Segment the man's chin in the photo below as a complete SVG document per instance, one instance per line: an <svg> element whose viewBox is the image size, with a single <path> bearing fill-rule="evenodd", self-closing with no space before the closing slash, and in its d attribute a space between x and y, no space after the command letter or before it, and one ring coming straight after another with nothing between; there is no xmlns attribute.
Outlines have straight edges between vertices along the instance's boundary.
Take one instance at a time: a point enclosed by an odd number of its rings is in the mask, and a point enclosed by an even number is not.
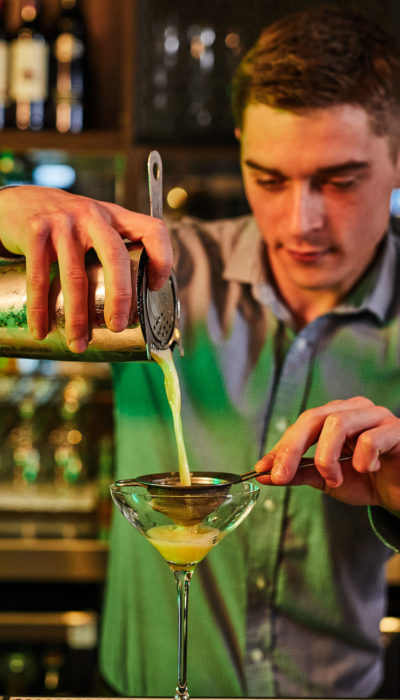
<svg viewBox="0 0 400 700"><path fill-rule="evenodd" d="M341 287L340 280L338 280L336 275L320 274L313 274L309 273L309 274L296 275L292 277L292 283L301 291L312 293L319 293L332 291L333 293Z"/></svg>

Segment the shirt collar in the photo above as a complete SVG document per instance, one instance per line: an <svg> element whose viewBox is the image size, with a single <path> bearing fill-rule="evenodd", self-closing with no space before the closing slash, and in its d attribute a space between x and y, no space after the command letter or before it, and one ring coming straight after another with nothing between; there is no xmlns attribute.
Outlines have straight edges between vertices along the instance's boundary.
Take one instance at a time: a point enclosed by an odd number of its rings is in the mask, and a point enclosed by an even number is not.
<svg viewBox="0 0 400 700"><path fill-rule="evenodd" d="M275 314L282 320L290 323L291 314L277 293L269 275L266 248L254 217L248 217L245 222L230 251L229 257L225 264L223 272L223 279L251 285L253 295L261 304L270 306ZM391 306L397 266L398 248L394 234L389 231L383 240L376 258L369 270L344 301L330 313L343 314L358 314L367 310L378 318L380 322L384 321Z"/></svg>
<svg viewBox="0 0 400 700"><path fill-rule="evenodd" d="M267 282L266 267L266 247L254 218L249 216L244 219L238 235L232 242L229 252L229 256L225 263L223 274L223 279L252 285L262 281Z"/></svg>
<svg viewBox="0 0 400 700"><path fill-rule="evenodd" d="M369 270L341 304L336 307L334 312L340 314L353 314L367 311L373 314L382 324L386 319L393 300L397 270L398 248L395 235L389 230L380 246L375 260Z"/></svg>

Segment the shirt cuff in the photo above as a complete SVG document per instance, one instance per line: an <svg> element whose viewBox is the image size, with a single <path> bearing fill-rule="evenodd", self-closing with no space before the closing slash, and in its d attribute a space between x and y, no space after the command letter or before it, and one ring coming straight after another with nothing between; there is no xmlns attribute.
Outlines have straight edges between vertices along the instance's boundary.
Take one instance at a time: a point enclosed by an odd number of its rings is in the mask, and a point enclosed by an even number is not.
<svg viewBox="0 0 400 700"><path fill-rule="evenodd" d="M380 540L387 546L396 552L400 552L400 511L391 511L378 506L368 506L368 513L371 526L373 530Z"/></svg>

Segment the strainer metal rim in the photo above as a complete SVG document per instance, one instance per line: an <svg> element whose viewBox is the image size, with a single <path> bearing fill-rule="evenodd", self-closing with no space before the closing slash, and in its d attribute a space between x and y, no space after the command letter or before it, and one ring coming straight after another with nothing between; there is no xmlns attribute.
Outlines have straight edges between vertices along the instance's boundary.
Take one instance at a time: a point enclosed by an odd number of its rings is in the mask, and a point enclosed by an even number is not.
<svg viewBox="0 0 400 700"><path fill-rule="evenodd" d="M185 486L179 483L179 472L166 472L147 474L132 478L119 480L114 483L111 488L115 489L132 486L142 486L150 489L156 489L162 491L162 497L180 498L208 498L219 491L229 490L231 486L240 483L240 475L235 473L207 471L200 471L196 472L191 472L192 479L198 479L197 483L192 483L191 486ZM167 478L175 478L178 483L162 483ZM196 493L196 491L203 492L205 488L209 493Z"/></svg>

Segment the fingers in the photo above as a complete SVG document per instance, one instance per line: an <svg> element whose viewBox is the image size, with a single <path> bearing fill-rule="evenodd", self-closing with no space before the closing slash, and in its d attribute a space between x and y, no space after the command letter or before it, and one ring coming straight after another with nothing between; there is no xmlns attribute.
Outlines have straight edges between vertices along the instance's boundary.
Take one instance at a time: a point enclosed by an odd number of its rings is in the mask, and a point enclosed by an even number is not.
<svg viewBox="0 0 400 700"><path fill-rule="evenodd" d="M318 470L325 480L328 487L335 488L341 485L343 481L342 469L338 460L347 438L359 434L354 450L352 460L353 468L361 473L371 471L376 471L380 467L379 456L382 448L386 452L385 428L376 429L386 419L392 415L385 407L370 405L356 410L353 408L341 411L335 412L327 417L323 425L317 445L314 461ZM382 432L384 437L385 447L381 442ZM371 429L375 428L375 434Z"/></svg>
<svg viewBox="0 0 400 700"><path fill-rule="evenodd" d="M167 229L163 222L155 218L131 212L117 205L102 202L52 189L23 187L12 207L13 217L12 235L5 242L8 249L13 252L21 252L26 256L27 274L27 311L29 328L36 338L41 339L47 335L49 322L48 315L49 272L51 263L58 259L62 287L65 302L67 339L71 350L78 353L86 348L88 337L88 284L84 267L84 255L90 248L94 248L103 267L105 284L105 318L108 328L117 332L122 330L128 325L131 314L132 294L131 261L122 237L142 242L148 254L148 281L151 289L160 289L169 277L173 261L173 252ZM0 229L8 227L3 226L0 211Z"/></svg>
<svg viewBox="0 0 400 700"><path fill-rule="evenodd" d="M142 241L148 255L148 278L150 289L155 290L161 289L169 277L173 263L173 252L168 230L163 221L149 216L131 212L115 204L103 203L111 218L110 222L119 233L133 241Z"/></svg>
<svg viewBox="0 0 400 700"><path fill-rule="evenodd" d="M129 254L125 245L119 234L103 219L96 219L89 225L87 230L95 250L103 267L105 290L105 300L104 315L107 326L114 332L119 332L125 329L128 324L131 313L132 293L131 264Z"/></svg>
<svg viewBox="0 0 400 700"><path fill-rule="evenodd" d="M158 223L146 230L142 240L149 258L148 265L148 279L150 290L157 290L162 288L168 279L173 265L173 252L167 228L162 222L157 222Z"/></svg>
<svg viewBox="0 0 400 700"><path fill-rule="evenodd" d="M378 407L382 415L382 419L380 425L363 432L358 437L354 451L352 460L354 468L361 473L374 472L379 470L382 456L396 457L400 457L400 419L394 416L386 408Z"/></svg>
<svg viewBox="0 0 400 700"><path fill-rule="evenodd" d="M26 280L27 302L27 318L28 328L33 337L38 340L44 339L47 335L49 326L48 309L49 274L50 274L50 256L48 250L48 236L47 232L44 228L36 234L30 241L28 250L26 252Z"/></svg>
<svg viewBox="0 0 400 700"><path fill-rule="evenodd" d="M68 230L64 230L63 235L59 235L57 242L57 256L59 261L60 279L64 300L65 330L68 347L73 353L81 353L86 350L88 342L88 282L84 262L84 250L71 236Z"/></svg>
<svg viewBox="0 0 400 700"><path fill-rule="evenodd" d="M333 401L323 406L305 411L285 433L273 449L273 464L271 474L271 483L286 484L293 480L302 456L311 445L317 443L314 461L317 469L327 486L334 488L339 487L343 480L342 468L338 460L349 438L357 437L353 458L354 469L361 472L372 471L379 468L379 454L385 451L397 449L400 438L400 421L391 414L386 408L377 406L363 396L341 401ZM256 470L262 470L265 463L265 457L256 466ZM395 421L398 428L392 427Z"/></svg>
<svg viewBox="0 0 400 700"><path fill-rule="evenodd" d="M302 455L318 440L326 419L329 415L338 413L343 410L348 409L358 410L368 400L361 397L356 397L346 401L336 400L319 407L313 408L303 412L292 426L287 429L282 437L274 447L275 458L272 473L273 483L288 483L293 478ZM339 458L342 444L337 455Z"/></svg>

